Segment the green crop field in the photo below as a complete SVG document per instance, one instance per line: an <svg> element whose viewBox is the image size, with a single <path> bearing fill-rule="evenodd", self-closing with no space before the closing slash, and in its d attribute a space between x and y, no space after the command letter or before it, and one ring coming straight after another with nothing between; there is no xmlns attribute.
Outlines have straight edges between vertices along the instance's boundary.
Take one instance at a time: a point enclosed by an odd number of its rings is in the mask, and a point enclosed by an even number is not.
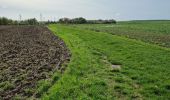
<svg viewBox="0 0 170 100"><path fill-rule="evenodd" d="M143 99L148 100L166 100L170 99L170 62L170 49L165 47L170 47L170 28L169 21L143 22L122 22L116 25L108 24L102 25L98 24L84 25L68 25L54 24L48 26L51 31L64 40L66 44L72 53L71 60L67 66L66 70L63 74L59 74L57 78L58 81L51 86L46 93L43 94L42 99L47 100L71 100L69 99L78 100L115 100L113 99L130 100L135 99L139 100Z"/></svg>
<svg viewBox="0 0 170 100"><path fill-rule="evenodd" d="M159 20L161 21L136 21L122 22L118 22L118 24L94 24L78 25L74 25L74 27L76 27L86 29L92 30L98 32L105 32L117 35L123 36L134 39L140 40L142 41L151 43L166 47L170 47L170 21L163 21Z"/></svg>

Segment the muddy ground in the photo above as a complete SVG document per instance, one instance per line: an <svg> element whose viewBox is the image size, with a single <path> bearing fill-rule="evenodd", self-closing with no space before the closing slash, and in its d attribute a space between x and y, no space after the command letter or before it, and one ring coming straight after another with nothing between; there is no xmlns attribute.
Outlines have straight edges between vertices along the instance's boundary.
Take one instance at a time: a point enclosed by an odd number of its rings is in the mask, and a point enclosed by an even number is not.
<svg viewBox="0 0 170 100"><path fill-rule="evenodd" d="M30 91L28 90L35 89L37 85L37 82L43 79L47 79L51 77L53 73L56 69L60 69L59 67L65 62L69 60L70 56L69 50L66 47L66 46L63 41L49 31L48 28L41 26L0 26L0 99L11 99L19 95L19 96L28 98L34 95L36 91Z"/></svg>

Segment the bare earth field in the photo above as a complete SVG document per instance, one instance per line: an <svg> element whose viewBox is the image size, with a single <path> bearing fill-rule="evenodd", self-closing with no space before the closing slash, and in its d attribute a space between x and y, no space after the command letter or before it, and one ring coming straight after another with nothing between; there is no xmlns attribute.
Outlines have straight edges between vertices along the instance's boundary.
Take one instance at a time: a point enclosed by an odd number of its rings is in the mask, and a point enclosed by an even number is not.
<svg viewBox="0 0 170 100"><path fill-rule="evenodd" d="M38 81L45 79L48 79L53 75L54 71L59 70L61 65L62 64L66 61L70 60L69 59L70 54L63 41L51 33L48 29L48 28L40 26L0 26L0 99L9 99L13 98L18 97L18 96L27 98L32 96L36 94L36 89Z"/></svg>

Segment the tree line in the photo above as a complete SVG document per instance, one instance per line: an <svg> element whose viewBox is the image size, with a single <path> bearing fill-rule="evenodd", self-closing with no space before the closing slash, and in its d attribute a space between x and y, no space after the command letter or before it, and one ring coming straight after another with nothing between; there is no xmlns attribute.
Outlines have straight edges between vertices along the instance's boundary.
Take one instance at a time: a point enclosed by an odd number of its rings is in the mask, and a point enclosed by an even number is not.
<svg viewBox="0 0 170 100"><path fill-rule="evenodd" d="M15 21L11 19L9 19L5 17L0 17L0 25L13 25L17 24L17 21Z"/></svg>
<svg viewBox="0 0 170 100"><path fill-rule="evenodd" d="M0 17L0 25L33 25L48 24L53 24L57 23L64 24L116 24L116 20L112 19L108 20L101 20L103 19L95 20L86 20L85 18L81 17L71 19L69 18L62 18L57 21L58 22L54 21L51 21L47 20L49 21L38 22L36 18L32 18L24 20L20 20L20 21L9 19L5 17Z"/></svg>
<svg viewBox="0 0 170 100"><path fill-rule="evenodd" d="M87 20L84 18L80 17L78 18L71 19L69 18L63 18L59 19L58 23L65 24L83 24L87 23Z"/></svg>
<svg viewBox="0 0 170 100"><path fill-rule="evenodd" d="M5 17L0 17L0 25L36 25L40 23L34 18L29 19L25 20L18 21L16 20L9 19Z"/></svg>
<svg viewBox="0 0 170 100"><path fill-rule="evenodd" d="M72 18L74 19L67 18L63 18L59 19L58 23L65 24L116 24L116 20L112 19L108 20L101 20L103 19L95 20L86 20L85 18L81 17L77 18Z"/></svg>

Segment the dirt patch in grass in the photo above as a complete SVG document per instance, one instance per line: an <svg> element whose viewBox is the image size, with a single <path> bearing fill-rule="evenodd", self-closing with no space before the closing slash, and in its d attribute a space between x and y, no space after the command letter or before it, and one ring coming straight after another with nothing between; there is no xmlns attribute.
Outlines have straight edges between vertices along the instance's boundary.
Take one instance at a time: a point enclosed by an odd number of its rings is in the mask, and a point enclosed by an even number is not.
<svg viewBox="0 0 170 100"><path fill-rule="evenodd" d="M10 99L20 97L26 98L30 97L34 95L36 91L35 89L39 80L47 79L51 77L53 74L55 70L60 69L60 67L64 62L69 60L70 56L69 50L66 47L66 46L63 41L51 33L48 29L48 28L40 26L0 26L0 99Z"/></svg>
<svg viewBox="0 0 170 100"><path fill-rule="evenodd" d="M107 56L102 55L104 56L100 57L102 58L103 62L109 66L110 66L110 70L113 72L119 72L121 70L121 66L123 66L118 62L113 61L115 62L112 61L112 62L108 60Z"/></svg>
<svg viewBox="0 0 170 100"><path fill-rule="evenodd" d="M115 69L121 69L121 65L112 65L112 68Z"/></svg>

